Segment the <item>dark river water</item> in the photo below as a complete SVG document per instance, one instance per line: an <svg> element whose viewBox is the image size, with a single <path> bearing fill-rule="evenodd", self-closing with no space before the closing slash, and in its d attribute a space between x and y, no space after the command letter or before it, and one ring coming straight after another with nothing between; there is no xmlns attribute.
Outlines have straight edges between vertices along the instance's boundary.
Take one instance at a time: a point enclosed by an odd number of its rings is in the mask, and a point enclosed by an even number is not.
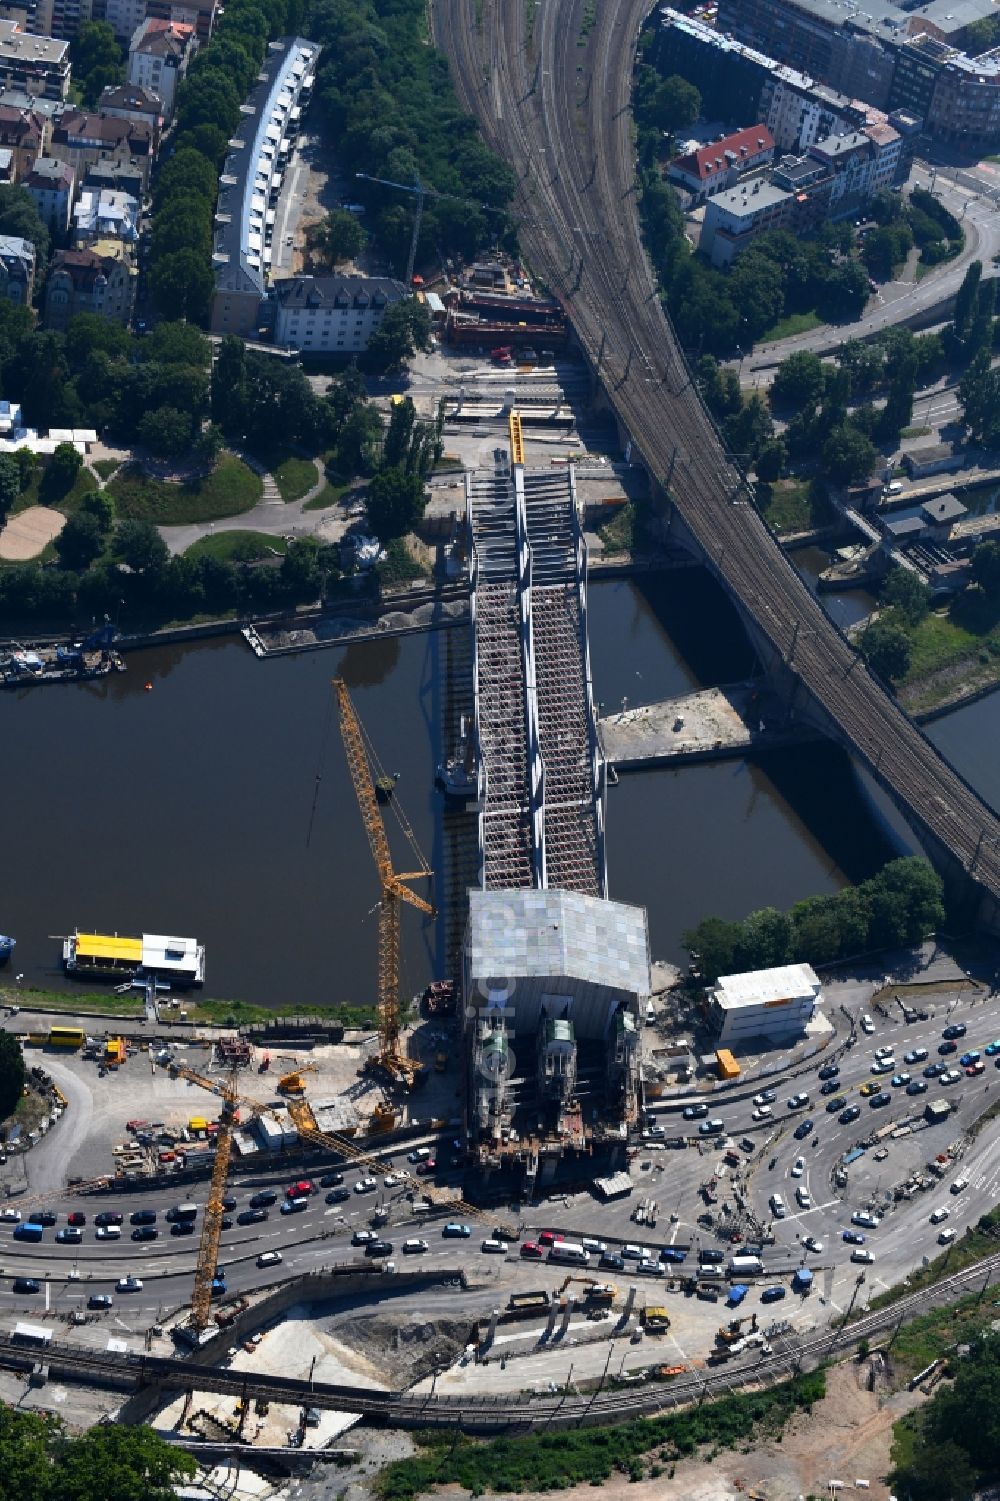
<svg viewBox="0 0 1000 1501"><path fill-rule="evenodd" d="M384 768L401 773L398 795L438 879L428 890L439 905L447 900L449 847L432 778L438 760L447 631L261 662L237 639L132 654L127 673L99 684L36 689L0 697L5 766L4 878L0 926L19 940L13 967L29 984L62 985L57 937L74 927L198 936L207 946L207 994L274 1005L369 1001L374 988L378 883L344 760L329 681L342 673ZM708 913L734 917L765 904L783 905L865 876L890 853L840 753L820 744L770 757L758 766L740 762L627 775L609 793L607 826L611 895L648 907L653 956L682 960L682 931ZM596 695L608 711L715 682L735 681L754 671L753 659L729 605L699 573L679 573L645 583L605 582L590 588L591 655ZM934 728L935 737L994 802L1000 795L1000 774L992 757L1000 700L990 699L968 711L964 733L957 717ZM444 967L444 924L404 911L404 985L412 992ZM390 811L388 821L398 869L411 867Z"/></svg>

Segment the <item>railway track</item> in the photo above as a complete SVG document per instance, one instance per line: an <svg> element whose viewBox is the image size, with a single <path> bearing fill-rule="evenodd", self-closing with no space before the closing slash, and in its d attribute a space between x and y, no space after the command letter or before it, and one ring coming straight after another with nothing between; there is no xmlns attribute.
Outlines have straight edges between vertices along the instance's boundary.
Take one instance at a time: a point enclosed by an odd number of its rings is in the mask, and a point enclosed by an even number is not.
<svg viewBox="0 0 1000 1501"><path fill-rule="evenodd" d="M563 304L612 404L654 477L669 490L684 523L700 545L709 568L739 601L774 654L825 709L834 732L897 802L916 829L935 843L995 900L1000 898L1000 821L885 691L807 589L764 526L739 467L730 460L700 399L658 295L641 243L631 131L630 92L636 42L649 0L431 0L435 41L449 56L459 97L478 118L488 141L518 172L522 240L530 263Z"/></svg>

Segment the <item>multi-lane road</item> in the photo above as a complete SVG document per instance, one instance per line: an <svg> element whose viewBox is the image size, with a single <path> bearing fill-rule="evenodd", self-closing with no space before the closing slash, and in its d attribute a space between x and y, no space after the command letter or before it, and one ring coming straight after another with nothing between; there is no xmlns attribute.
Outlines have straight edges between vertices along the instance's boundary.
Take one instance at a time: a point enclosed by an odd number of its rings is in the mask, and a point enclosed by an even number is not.
<svg viewBox="0 0 1000 1501"><path fill-rule="evenodd" d="M894 796L914 822L994 896L1000 899L1000 822L884 692L785 559L748 498L745 480L729 457L695 391L643 252L639 229L629 103L636 40L649 0L594 7L591 0L544 0L531 7L486 0L435 0L432 15L435 38L449 56L460 97L518 174L523 243L536 272L560 298L617 414L657 480L669 488L684 524L697 540L709 566L740 603L775 662L783 659L825 709L835 733Z"/></svg>

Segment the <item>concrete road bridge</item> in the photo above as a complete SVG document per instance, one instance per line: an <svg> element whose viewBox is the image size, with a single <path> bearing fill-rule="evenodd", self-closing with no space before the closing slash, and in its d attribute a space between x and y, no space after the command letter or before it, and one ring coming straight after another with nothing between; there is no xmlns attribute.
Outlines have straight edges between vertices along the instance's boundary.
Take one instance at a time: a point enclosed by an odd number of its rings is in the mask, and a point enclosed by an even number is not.
<svg viewBox="0 0 1000 1501"><path fill-rule="evenodd" d="M636 43L650 0L595 5L593 0L432 0L433 35L450 60L460 99L479 120L487 140L517 171L524 251L535 272L560 299L622 428L665 496L672 527L734 597L766 670L796 693L796 709L846 748L893 800L945 876L976 899L980 923L1000 928L1000 820L942 757L859 658L787 561L754 507L748 480L726 450L700 398L661 301L640 238L630 99Z"/></svg>

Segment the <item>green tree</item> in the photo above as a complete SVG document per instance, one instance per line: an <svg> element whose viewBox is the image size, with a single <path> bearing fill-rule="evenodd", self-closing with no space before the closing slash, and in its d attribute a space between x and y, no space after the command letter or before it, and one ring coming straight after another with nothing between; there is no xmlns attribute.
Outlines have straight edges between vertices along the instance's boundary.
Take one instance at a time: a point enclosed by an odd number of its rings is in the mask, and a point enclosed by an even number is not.
<svg viewBox="0 0 1000 1501"><path fill-rule="evenodd" d="M119 524L115 538L115 552L127 566L137 573L147 575L164 569L169 557L168 549L154 524L148 520L127 518Z"/></svg>
<svg viewBox="0 0 1000 1501"><path fill-rule="evenodd" d="M912 643L906 632L899 624L887 619L879 618L872 622L863 633L860 644L862 653L875 673L886 682L896 681L904 676L909 668L912 656Z"/></svg>
<svg viewBox="0 0 1000 1501"><path fill-rule="evenodd" d="M917 625L928 613L931 600L931 590L921 576L907 568L894 565L885 576L880 592L880 599L884 605L896 608L910 625Z"/></svg>
<svg viewBox="0 0 1000 1501"><path fill-rule="evenodd" d="M913 234L907 225L898 223L872 230L866 238L862 251L862 258L871 276L883 281L890 280L896 267L904 261L913 243Z"/></svg>
<svg viewBox="0 0 1000 1501"><path fill-rule="evenodd" d="M330 211L315 233L314 244L324 259L334 265L348 261L356 261L367 241L367 235L356 215L341 209Z"/></svg>
<svg viewBox="0 0 1000 1501"><path fill-rule="evenodd" d="M188 248L165 254L155 263L150 273L150 286L159 310L170 317L183 318L196 322L206 319L215 287L215 279L209 257L199 253L196 249Z"/></svg>
<svg viewBox="0 0 1000 1501"><path fill-rule="evenodd" d="M863 482L871 473L877 458L875 447L865 434L849 423L843 423L830 431L823 445L821 459L824 473L837 484L848 485Z"/></svg>
<svg viewBox="0 0 1000 1501"><path fill-rule="evenodd" d="M751 970L775 967L787 963L792 951L793 935L791 920L787 915L772 907L753 912L743 921L736 954L737 964L740 970Z"/></svg>
<svg viewBox="0 0 1000 1501"><path fill-rule="evenodd" d="M155 205L157 210L175 195L193 193L214 202L218 189L218 174L212 164L200 150L185 146L177 150L159 169L156 186Z"/></svg>
<svg viewBox="0 0 1000 1501"><path fill-rule="evenodd" d="M106 491L93 491L82 497L77 508L79 513L92 515L97 521L104 535L109 534L114 523L115 517L115 507L113 497Z"/></svg>
<svg viewBox="0 0 1000 1501"><path fill-rule="evenodd" d="M193 440L193 422L189 413L180 411L173 407L164 406L157 409L146 412L137 425L136 436L139 442L149 448L152 453L164 457L177 457L189 451Z"/></svg>
<svg viewBox="0 0 1000 1501"><path fill-rule="evenodd" d="M701 96L697 88L682 77L675 74L667 77L657 86L650 102L647 119L657 128L671 134L692 124L697 120L701 111Z"/></svg>
<svg viewBox="0 0 1000 1501"><path fill-rule="evenodd" d="M700 975L707 981L714 982L720 974L736 972L736 956L742 932L741 924L716 917L703 919L696 927L682 934L682 942L691 955Z"/></svg>
<svg viewBox="0 0 1000 1501"><path fill-rule="evenodd" d="M176 1482L191 1479L198 1469L195 1461L186 1453L173 1447L147 1426L129 1426L109 1423L97 1425L67 1443L59 1452L54 1491L61 1501L173 1501Z"/></svg>
<svg viewBox="0 0 1000 1501"><path fill-rule="evenodd" d="M771 406L798 411L804 407L818 405L824 392L824 366L819 357L810 351L798 351L782 361L773 379L770 390Z"/></svg>
<svg viewBox="0 0 1000 1501"><path fill-rule="evenodd" d="M369 359L375 368L388 371L401 368L418 350L428 347L430 332L430 314L425 304L410 296L389 306L380 325L370 337L367 351Z"/></svg>
<svg viewBox="0 0 1000 1501"><path fill-rule="evenodd" d="M0 1032L0 1118L7 1119L13 1112L21 1098L26 1078L26 1071L20 1042L12 1033Z"/></svg>
<svg viewBox="0 0 1000 1501"><path fill-rule="evenodd" d="M318 564L318 544L314 538L300 538L291 543L280 565L279 574L281 587L289 599L304 601L314 601L319 593L321 580Z"/></svg>
<svg viewBox="0 0 1000 1501"><path fill-rule="evenodd" d="M21 491L21 483L20 470L14 458L9 455L0 455L0 528L5 524L8 516Z"/></svg>
<svg viewBox="0 0 1000 1501"><path fill-rule="evenodd" d="M224 435L220 427L214 423L208 423L198 435L195 441L195 449L200 459L208 466L212 468L224 445Z"/></svg>
<svg viewBox="0 0 1000 1501"><path fill-rule="evenodd" d="M30 193L24 187L0 183L0 234L26 238L33 243L36 253L36 272L44 268L48 258L50 238L48 230Z"/></svg>
<svg viewBox="0 0 1000 1501"><path fill-rule="evenodd" d="M970 330L975 312L982 275L982 262L977 259L970 262L956 296L953 320L953 325L956 335L961 339L966 338Z"/></svg>
<svg viewBox="0 0 1000 1501"><path fill-rule="evenodd" d="M104 87L124 81L124 62L122 50L117 43L111 25L102 21L88 21L80 25L70 45L70 56L74 82L81 88L83 105L90 109L96 104Z"/></svg>
<svg viewBox="0 0 1000 1501"><path fill-rule="evenodd" d="M104 549L104 535L100 524L96 517L85 512L77 512L69 518L54 542L54 547L60 562L64 568L76 571L83 571L100 556Z"/></svg>
<svg viewBox="0 0 1000 1501"><path fill-rule="evenodd" d="M987 540L980 543L973 552L971 563L971 576L974 583L980 587L989 598L994 599L1000 597L1000 544L995 540Z"/></svg>
<svg viewBox="0 0 1000 1501"><path fill-rule="evenodd" d="M212 345L200 330L188 323L174 322L159 322L138 345L144 362L168 365L181 365L198 369L208 369L212 355Z"/></svg>
<svg viewBox="0 0 1000 1501"><path fill-rule="evenodd" d="M369 483L367 506L368 518L376 535L384 543L411 531L423 515L425 504L423 481L419 474L409 472L398 466L380 471Z"/></svg>
<svg viewBox="0 0 1000 1501"><path fill-rule="evenodd" d="M47 465L44 480L44 489L48 497L61 498L67 494L75 482L83 463L82 456L72 443L58 443Z"/></svg>
<svg viewBox="0 0 1000 1501"><path fill-rule="evenodd" d="M766 442L757 455L755 466L758 479L768 484L772 484L778 480L784 470L787 460L787 451L783 442L778 440Z"/></svg>
<svg viewBox="0 0 1000 1501"><path fill-rule="evenodd" d="M52 1501L55 1494L50 1453L55 1426L37 1413L3 1403L0 1407L0 1471L4 1478L0 1485L0 1493L6 1498L31 1497L33 1501ZM17 1042L10 1034L4 1033L0 1042L0 1061L7 1054L9 1041ZM18 1086L14 1100L19 1099L22 1086ZM21 1064L23 1086L23 1058Z"/></svg>
<svg viewBox="0 0 1000 1501"><path fill-rule="evenodd" d="M909 1463L901 1469L893 1472L890 1478L892 1484L911 1501L970 1501L976 1490L976 1472L964 1450L947 1437L931 1444L921 1437L917 1442Z"/></svg>

